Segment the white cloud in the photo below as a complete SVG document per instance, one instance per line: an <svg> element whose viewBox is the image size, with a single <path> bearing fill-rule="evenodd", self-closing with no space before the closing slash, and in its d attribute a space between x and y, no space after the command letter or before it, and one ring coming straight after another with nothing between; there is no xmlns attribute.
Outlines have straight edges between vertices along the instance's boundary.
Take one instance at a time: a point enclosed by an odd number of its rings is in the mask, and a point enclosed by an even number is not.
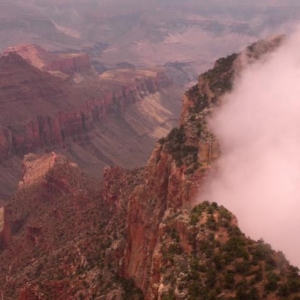
<svg viewBox="0 0 300 300"><path fill-rule="evenodd" d="M300 233L300 30L296 31L283 45L266 60L256 63L244 70L236 81L234 90L225 97L224 104L217 110L209 123L220 143L222 155L218 163L218 172L207 182L207 191L202 197L222 204L232 211L238 218L240 227L251 237L256 239L263 238L277 250L282 250L291 262L300 266L300 243L299 239Z"/></svg>

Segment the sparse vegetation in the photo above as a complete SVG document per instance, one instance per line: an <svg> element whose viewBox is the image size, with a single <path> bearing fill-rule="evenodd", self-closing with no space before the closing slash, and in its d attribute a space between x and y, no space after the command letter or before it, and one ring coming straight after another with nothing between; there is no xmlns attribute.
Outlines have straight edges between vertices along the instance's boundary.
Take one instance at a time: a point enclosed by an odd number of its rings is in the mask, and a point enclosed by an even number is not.
<svg viewBox="0 0 300 300"><path fill-rule="evenodd" d="M178 216L174 219L170 217L166 221L166 234L164 238L165 243L162 248L166 255L173 258L165 262L166 266L165 273L168 269L175 278L181 273L180 290L186 291L186 299L201 299L205 300L210 299L237 300L267 299L274 297L269 299L294 299L291 297L298 297L299 287L299 277L297 268L291 267L282 254L276 252L262 240L255 242L246 237L235 224L235 217L221 205L205 201L192 209L189 214L189 220L187 226L190 226L189 244L192 249L190 253L183 249L184 256L180 253L175 253L172 246L175 240L180 246L182 242L179 237L176 228L184 226L179 224L183 219ZM170 295L174 295L176 287L179 283L175 283L170 290ZM183 275L182 263L189 266ZM273 264L273 269L269 272L269 264Z"/></svg>
<svg viewBox="0 0 300 300"><path fill-rule="evenodd" d="M203 74L203 76L207 81L208 79L209 86L212 92L217 96L229 91L232 89L233 78L234 74L233 62L237 59L237 54L232 54L224 58L217 60L213 69L211 69Z"/></svg>
<svg viewBox="0 0 300 300"><path fill-rule="evenodd" d="M171 132L169 133L167 137L162 140L159 141L164 144L166 149L172 156L175 161L177 166L179 167L185 164L186 166L190 166L196 164L197 162L198 147L197 147L190 145L186 145L186 140L187 140L183 126L182 126L178 128L173 128Z"/></svg>

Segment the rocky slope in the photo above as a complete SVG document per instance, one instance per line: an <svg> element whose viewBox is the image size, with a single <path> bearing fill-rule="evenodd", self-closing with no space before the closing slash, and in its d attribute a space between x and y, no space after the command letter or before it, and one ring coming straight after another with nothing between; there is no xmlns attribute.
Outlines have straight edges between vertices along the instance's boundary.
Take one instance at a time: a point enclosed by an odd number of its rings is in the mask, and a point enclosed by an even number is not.
<svg viewBox="0 0 300 300"><path fill-rule="evenodd" d="M192 200L197 188L201 193L201 182L220 153L217 142L206 126L206 117L222 100L222 95L231 88L233 78L247 58L249 64L255 56L262 58L281 42L281 38L264 43L259 43L249 48L241 55L233 55L217 61L214 68L201 75L198 84L186 93L180 127L171 131L166 138L160 140L145 167L128 171L118 167L106 167L103 184L88 180L76 165L54 152L43 156L29 155L24 159L23 176L17 193L1 212L1 224L0 281L4 283L1 291L6 299L157 299L161 300L200 299L246 300L255 299L291 299L296 300L300 298L300 284L299 269L290 265L281 252L275 251L262 240L254 241L247 237L239 230L237 219L225 208L215 203L204 202L195 206Z"/></svg>
<svg viewBox="0 0 300 300"><path fill-rule="evenodd" d="M48 72L57 64L57 71L75 74L74 79L78 75L93 70L88 62L87 56L76 55L70 60L62 56L52 55L36 46L26 46L19 48L11 48L0 57L0 102L1 108L0 117L0 160L1 164L15 165L16 158L20 158L28 152L59 149L89 169L96 163L98 172L101 166L105 164L114 164L114 157L118 159L117 151L122 147L123 140L116 137L118 133L129 139L133 139L131 147L136 147L138 150L124 148L124 153L136 151L137 157L116 160L118 163L127 167L129 163L140 164L145 163L145 158L141 159L141 149L151 149L157 136L153 131L161 129L165 134L173 125L172 119L177 119L179 108L179 99L174 101L168 97L166 89L174 89L172 95L179 90L165 74L163 69L158 68L150 70L118 70L106 72L101 75L79 82L75 85ZM3 186L12 186L16 172L10 172L9 181L3 181ZM108 142L117 146L109 148L105 146ZM94 161L89 165L84 162L90 158ZM162 111L162 117L158 118L156 111ZM135 116L140 110L141 114L134 120ZM141 109L141 101L145 107ZM120 125L121 119L126 120ZM150 109L157 110L151 113ZM161 132L158 137L162 136Z"/></svg>

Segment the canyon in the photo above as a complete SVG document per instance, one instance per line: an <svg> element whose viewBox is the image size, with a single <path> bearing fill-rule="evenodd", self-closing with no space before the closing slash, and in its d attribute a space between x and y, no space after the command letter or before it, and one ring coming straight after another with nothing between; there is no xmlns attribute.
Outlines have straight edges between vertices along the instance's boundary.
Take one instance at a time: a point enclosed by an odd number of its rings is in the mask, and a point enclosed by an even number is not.
<svg viewBox="0 0 300 300"><path fill-rule="evenodd" d="M48 152L54 150L59 151L70 157L81 165L84 170L97 175L101 174L104 165L116 163L125 167L130 167L140 166L144 164L156 140L168 132L174 125L178 118L180 107L180 92L183 88L173 83L163 68L159 67L148 70L130 69L111 70L99 75L92 67L87 54L67 54L61 55L50 53L36 45L23 45L9 48L0 58L0 101L1 109L0 152L1 172L0 179L2 187L1 192L1 197L7 197L16 186L20 172L20 166L23 155L32 152Z"/></svg>
<svg viewBox="0 0 300 300"><path fill-rule="evenodd" d="M189 75L191 80L196 80L197 75L209 68L217 58L235 51L240 51L248 45L271 34L291 32L291 28L299 21L299 3L291 0L283 3L276 1L264 1L263 5L248 1L238 2L215 0L213 2L189 0L185 1L149 1L145 3L138 3L132 0L121 1L115 0L98 2L94 0L88 0L84 2L76 0L60 1L30 0L26 2L19 0L13 1L1 1L0 6L0 52L13 45L23 43L37 44L49 50L60 53L85 52L89 54L93 63L97 64L106 69L115 69L119 63L128 63L139 68L148 68L155 65L178 64Z"/></svg>
<svg viewBox="0 0 300 300"><path fill-rule="evenodd" d="M160 1L110 0L43 0L13 1L2 0L0 6L0 299L39 300L53 299L62 300L257 300L300 300L300 269L291 264L285 254L262 239L255 240L241 230L243 222L225 207L206 196L206 184L218 171L223 149L209 125L212 115L225 104L240 72L260 62L266 62L287 39L283 34L254 42L270 34L291 32L299 19L300 5L294 0L279 1L267 0L262 3L245 0L235 3L229 0L164 0Z"/></svg>
<svg viewBox="0 0 300 300"><path fill-rule="evenodd" d="M0 270L1 292L6 299L36 300L41 299L144 299L148 300L219 299L227 300L232 299L300 299L300 282L299 269L289 264L282 252L273 250L271 246L262 240L254 241L240 231L237 218L223 206L206 201L196 205L195 198L202 188L204 180L215 167L217 159L221 155L218 142L207 126L207 119L223 100L225 93L231 90L234 78L239 70L259 59L264 59L283 42L284 37L277 37L273 39L256 43L240 54L234 54L218 60L213 68L200 75L197 83L184 94L179 126L172 129L166 136L159 139L145 166L128 170L115 166L105 167L102 181L98 178L92 179L84 174L77 164L55 151L43 155L27 154L23 161L23 174L16 193L1 211L1 235Z"/></svg>

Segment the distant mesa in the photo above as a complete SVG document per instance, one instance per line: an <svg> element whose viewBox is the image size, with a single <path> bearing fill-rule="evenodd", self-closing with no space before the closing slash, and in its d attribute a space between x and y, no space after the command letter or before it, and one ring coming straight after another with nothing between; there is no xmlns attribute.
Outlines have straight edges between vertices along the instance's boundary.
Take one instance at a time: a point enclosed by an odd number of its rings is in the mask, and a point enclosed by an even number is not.
<svg viewBox="0 0 300 300"><path fill-rule="evenodd" d="M76 72L84 72L90 70L92 67L90 61L89 55L85 53L77 53L61 54L51 53L39 46L35 44L23 44L10 47L3 52L3 55L7 55L7 54L12 52L16 53L26 60L35 67L41 70L51 72L60 72L68 75L72 75Z"/></svg>
<svg viewBox="0 0 300 300"><path fill-rule="evenodd" d="M108 70L106 66L104 64L97 60L92 60L91 63L95 70L100 74Z"/></svg>
<svg viewBox="0 0 300 300"><path fill-rule="evenodd" d="M116 66L118 69L135 69L135 65L129 62L125 61L123 62L117 63Z"/></svg>

